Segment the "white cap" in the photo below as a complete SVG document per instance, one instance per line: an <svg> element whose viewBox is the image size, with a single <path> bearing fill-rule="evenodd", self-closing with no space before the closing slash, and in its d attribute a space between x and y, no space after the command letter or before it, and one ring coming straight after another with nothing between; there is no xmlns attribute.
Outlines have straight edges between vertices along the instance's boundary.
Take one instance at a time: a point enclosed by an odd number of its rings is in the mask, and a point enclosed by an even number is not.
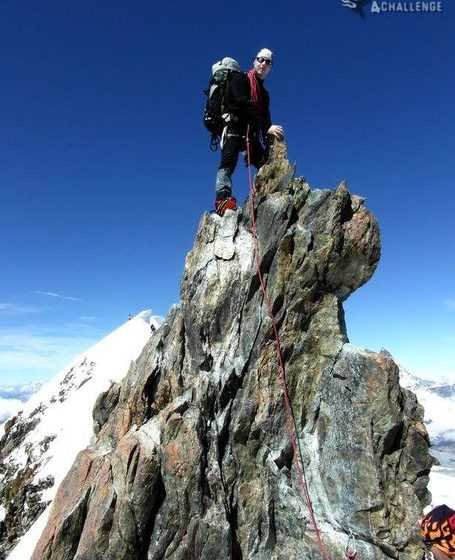
<svg viewBox="0 0 455 560"><path fill-rule="evenodd" d="M258 58L259 57L267 59L271 61L273 61L273 54L271 50L266 48L263 48L257 53L256 58Z"/></svg>

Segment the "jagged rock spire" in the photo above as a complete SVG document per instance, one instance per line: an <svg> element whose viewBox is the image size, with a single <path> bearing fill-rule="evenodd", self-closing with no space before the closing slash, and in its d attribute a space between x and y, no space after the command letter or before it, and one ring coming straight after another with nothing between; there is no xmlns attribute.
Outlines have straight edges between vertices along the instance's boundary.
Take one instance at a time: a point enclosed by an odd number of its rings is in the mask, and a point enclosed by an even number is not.
<svg viewBox="0 0 455 560"><path fill-rule="evenodd" d="M187 256L181 288L181 303L173 308L123 382L99 398L96 413L98 438L95 445L81 453L61 486L47 525L33 556L33 560L242 559L320 558L305 502L298 492L280 385L270 319L264 307L255 264L249 199L242 210L219 217L213 214L203 215L193 248ZM431 461L421 410L412 394L399 388L397 367L389 356L358 350L348 343L341 302L371 277L380 258L379 226L361 198L351 195L343 183L335 190L312 190L304 179L295 177L283 145L278 144L257 178L256 214L261 264L280 334L287 378L311 496L325 545L332 558L342 558L349 531L355 535L361 560L394 558L418 560L419 548L414 525L423 504L428 500L426 489Z"/></svg>

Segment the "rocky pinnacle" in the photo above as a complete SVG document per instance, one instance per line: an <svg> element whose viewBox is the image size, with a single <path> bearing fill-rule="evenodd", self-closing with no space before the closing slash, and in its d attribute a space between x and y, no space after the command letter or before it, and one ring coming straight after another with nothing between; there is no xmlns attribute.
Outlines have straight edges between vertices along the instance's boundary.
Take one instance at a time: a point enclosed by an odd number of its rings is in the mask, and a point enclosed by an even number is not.
<svg viewBox="0 0 455 560"><path fill-rule="evenodd" d="M187 254L179 304L173 307L121 384L116 384L98 398L94 413L97 438L93 446L81 452L60 487L46 526L33 555L33 560L236 560L321 559L320 551L305 500L301 496L288 431L272 328L258 280L251 229L251 198L241 210L227 212L223 219L214 214L203 214L193 249ZM260 263L281 340L287 380L304 469L318 526L329 558L342 559L350 533L355 537L359 560L419 560L421 553L415 522L429 498L426 487L432 460L428 453L428 436L422 422L422 411L413 394L400 388L397 367L389 355L361 350L348 344L342 302L373 275L381 253L378 224L359 197L350 194L344 182L335 190L312 190L303 178L295 178L283 144L275 145L269 164L262 168L256 180L256 211Z"/></svg>

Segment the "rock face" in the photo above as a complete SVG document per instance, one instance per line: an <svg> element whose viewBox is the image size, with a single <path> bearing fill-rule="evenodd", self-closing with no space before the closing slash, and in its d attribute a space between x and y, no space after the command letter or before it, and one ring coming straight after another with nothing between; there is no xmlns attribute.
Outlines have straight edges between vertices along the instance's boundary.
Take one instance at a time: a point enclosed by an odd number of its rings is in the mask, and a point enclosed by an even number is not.
<svg viewBox="0 0 455 560"><path fill-rule="evenodd" d="M31 526L33 522L46 508L48 504L40 499L42 492L53 485L54 481L51 476L41 478L38 482L34 480L38 469L38 462L34 460L37 454L41 455L45 454L55 436L51 435L42 439L34 445L30 444L24 450L25 464L19 468L5 460L7 455L22 445L30 433L35 429L39 422L41 410L36 409L28 418L24 418L22 412L5 423L5 432L0 441L0 497L3 514L0 518L0 559L4 559L7 551L11 548L19 537ZM7 504L6 508L3 504Z"/></svg>
<svg viewBox="0 0 455 560"><path fill-rule="evenodd" d="M192 251L187 255L179 305L174 307L123 380L98 398L94 415L98 437L95 445L81 452L59 490L48 523L33 554L33 560L234 559L321 559L306 503L300 494L278 372L272 323L267 314L256 268L250 215L252 203L249 199L243 209L224 216L203 215ZM427 483L432 460L428 454L428 437L422 422L422 411L412 393L399 388L398 368L388 355L357 350L348 343L341 302L373 275L380 254L378 225L359 197L350 195L344 183L335 190L311 190L303 178L294 178L283 145L278 145L257 178L256 216L260 247L259 262L268 289L281 341L287 380L308 486L328 558L342 558L350 531L355 536L361 560L385 559L418 560L420 547L414 526L423 505L428 502Z"/></svg>
<svg viewBox="0 0 455 560"><path fill-rule="evenodd" d="M0 560L8 556L8 560L29 560L33 547L29 542L30 538L36 545L36 537L31 538L31 533L38 534L59 485L71 466L78 452L89 446L94 429L91 414L98 394L111 386L110 380L120 381L127 372L132 360L137 358L150 336L151 326L159 326L158 320L148 311L144 311L125 323L82 354L36 392L17 415L0 426ZM105 424L108 409L96 406L101 423ZM106 405L112 406L111 401L107 400Z"/></svg>

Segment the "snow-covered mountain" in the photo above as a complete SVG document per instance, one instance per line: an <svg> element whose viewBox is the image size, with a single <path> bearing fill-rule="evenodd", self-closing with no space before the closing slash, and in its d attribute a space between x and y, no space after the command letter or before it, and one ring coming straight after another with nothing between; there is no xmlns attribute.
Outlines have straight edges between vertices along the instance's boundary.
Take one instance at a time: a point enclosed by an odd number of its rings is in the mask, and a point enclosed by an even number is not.
<svg viewBox="0 0 455 560"><path fill-rule="evenodd" d="M434 505L445 503L453 507L455 506L455 383L448 381L444 383L421 379L413 375L404 368L400 368L400 377L401 385L415 393L420 404L424 407L425 413L424 419L432 445L431 453L441 463L434 467L431 472L429 488L432 494L432 501Z"/></svg>
<svg viewBox="0 0 455 560"><path fill-rule="evenodd" d="M154 330L159 327L160 319L145 310L128 321L78 357L53 379L44 385L34 394L17 415L0 426L0 559L4 558L21 534L27 533L8 556L8 560L24 560L29 558L38 536L46 522L50 504L60 483L72 464L78 452L88 446L93 436L93 425L92 410L99 394L107 390L112 383L120 381L126 374L132 361L137 358Z"/></svg>

